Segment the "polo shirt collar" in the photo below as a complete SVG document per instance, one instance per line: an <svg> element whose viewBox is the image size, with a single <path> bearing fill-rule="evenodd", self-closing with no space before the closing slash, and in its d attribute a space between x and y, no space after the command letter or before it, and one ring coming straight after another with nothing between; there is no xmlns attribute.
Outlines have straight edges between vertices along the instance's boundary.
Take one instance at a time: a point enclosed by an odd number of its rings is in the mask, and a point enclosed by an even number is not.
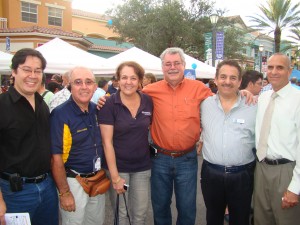
<svg viewBox="0 0 300 225"><path fill-rule="evenodd" d="M122 104L121 98L120 95L120 90L119 90L115 93L115 97L114 102L116 104ZM139 95L141 99L141 102L143 102L143 96L140 91L137 91L137 92Z"/></svg>
<svg viewBox="0 0 300 225"><path fill-rule="evenodd" d="M177 86L176 88L177 88L185 84L186 83L186 79L188 78L183 78L182 82L181 80L180 82ZM166 79L162 80L167 86L173 88L170 84L170 83L166 81Z"/></svg>
<svg viewBox="0 0 300 225"><path fill-rule="evenodd" d="M74 100L72 96L72 94L68 100L72 106L73 110L76 115L83 115L84 113L77 104ZM89 113L92 111L91 102L89 102L88 109Z"/></svg>
<svg viewBox="0 0 300 225"><path fill-rule="evenodd" d="M233 106L231 110L234 108L239 107L242 102L242 100L246 97L242 97L240 93L240 92L239 90L237 94L238 96L238 97L236 102ZM212 96L215 101L217 101L217 104L220 105L218 106L222 108L220 100L220 96L218 91L216 94Z"/></svg>

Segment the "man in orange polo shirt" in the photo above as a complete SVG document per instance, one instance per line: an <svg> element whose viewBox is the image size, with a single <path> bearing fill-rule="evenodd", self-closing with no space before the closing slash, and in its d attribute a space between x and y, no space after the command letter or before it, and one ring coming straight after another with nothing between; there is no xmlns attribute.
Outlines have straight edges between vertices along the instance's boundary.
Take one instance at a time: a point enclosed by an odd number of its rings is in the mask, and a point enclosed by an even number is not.
<svg viewBox="0 0 300 225"><path fill-rule="evenodd" d="M182 49L178 48L168 48L161 54L162 68L164 76L164 80L148 85L142 91L152 97L154 106L153 119L151 127L152 145L157 151L157 155L152 160L151 194L155 225L161 225L172 224L172 219L170 205L174 187L176 198L176 205L178 212L177 225L195 225L196 209L197 177L198 163L195 145L199 139L200 131L200 103L205 99L213 94L209 88L199 81L184 78L185 62L184 53Z"/></svg>

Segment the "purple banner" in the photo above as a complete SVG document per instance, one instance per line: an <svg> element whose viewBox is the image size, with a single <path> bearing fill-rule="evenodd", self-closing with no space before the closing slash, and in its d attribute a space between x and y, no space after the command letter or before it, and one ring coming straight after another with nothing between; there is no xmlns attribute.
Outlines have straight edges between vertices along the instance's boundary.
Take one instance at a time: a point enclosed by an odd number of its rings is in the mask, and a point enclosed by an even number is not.
<svg viewBox="0 0 300 225"><path fill-rule="evenodd" d="M224 32L222 31L218 32L216 32L216 60L223 60L224 54Z"/></svg>

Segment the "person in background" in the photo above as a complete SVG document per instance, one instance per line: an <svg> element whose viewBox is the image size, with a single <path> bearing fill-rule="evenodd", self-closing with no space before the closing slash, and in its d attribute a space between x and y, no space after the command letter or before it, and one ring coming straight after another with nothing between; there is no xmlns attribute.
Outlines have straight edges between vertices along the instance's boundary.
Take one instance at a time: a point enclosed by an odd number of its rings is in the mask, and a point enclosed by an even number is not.
<svg viewBox="0 0 300 225"><path fill-rule="evenodd" d="M267 77L274 90L267 91L261 94L258 99L258 106L256 120L256 127L255 131L256 137L256 145L258 161L256 165L254 185L253 203L254 209L254 225L298 225L300 212L299 198L300 192L300 97L300 93L297 89L293 88L289 82L289 78L292 71L290 59L284 53L275 53L267 60Z"/></svg>
<svg viewBox="0 0 300 225"><path fill-rule="evenodd" d="M93 96L91 101L94 101L92 102L97 103L100 97L105 96L108 90L108 81L103 78L101 78L98 82L98 87L95 92Z"/></svg>
<svg viewBox="0 0 300 225"><path fill-rule="evenodd" d="M112 83L108 88L107 94L108 93L110 95L116 92L117 92L118 88L119 88L119 84L118 81L114 75L111 80L112 82Z"/></svg>
<svg viewBox="0 0 300 225"><path fill-rule="evenodd" d="M264 78L263 79L263 87L264 87L269 84L268 78L266 77Z"/></svg>
<svg viewBox="0 0 300 225"><path fill-rule="evenodd" d="M298 86L298 81L296 77L293 77L290 79L291 85L292 86L295 88L299 90L300 88L300 86Z"/></svg>
<svg viewBox="0 0 300 225"><path fill-rule="evenodd" d="M242 98L238 90L242 81L242 70L236 61L230 60L223 60L217 67L215 81L218 87L218 91L216 95L209 97L201 103L201 113L202 137L203 145L202 150L204 158L201 173L201 186L205 204L207 209L206 215L207 225L223 225L225 208L228 204L230 215L229 224L249 225L249 220L254 178L255 158L252 150L255 146L255 121L257 105L246 105L244 96Z"/></svg>
<svg viewBox="0 0 300 225"><path fill-rule="evenodd" d="M213 93L217 93L218 90L217 85L216 85L214 80L212 79L210 79L208 83L208 87L210 88Z"/></svg>
<svg viewBox="0 0 300 225"><path fill-rule="evenodd" d="M52 94L54 93L50 91L45 88L46 76L47 75L43 74L41 84L38 90L38 92L43 98L47 105L49 106L49 103L54 94Z"/></svg>
<svg viewBox="0 0 300 225"><path fill-rule="evenodd" d="M253 94L255 96L259 95L262 89L263 75L263 74L257 71L253 70L248 70L243 73L241 84L240 86L240 90L246 90Z"/></svg>
<svg viewBox="0 0 300 225"><path fill-rule="evenodd" d="M146 73L143 79L142 86L143 87L147 86L149 84L156 82L157 80L154 74L150 73Z"/></svg>
<svg viewBox="0 0 300 225"><path fill-rule="evenodd" d="M82 67L76 67L70 71L71 95L69 99L54 109L51 113L50 119L51 121L51 139L52 161L52 172L59 193L60 209L62 220L62 225L102 225L104 220L105 202L105 195L97 195L94 197L89 197L75 177L78 175L82 177L94 177L101 168L101 161L103 158L103 153L100 130L98 126L96 104L90 101L94 92L96 89L95 78L93 74L89 69Z"/></svg>
<svg viewBox="0 0 300 225"><path fill-rule="evenodd" d="M68 100L71 94L70 89L71 87L69 83L70 78L69 77L69 72L67 72L62 75L62 79L63 83L62 82L63 88L63 89L54 94L54 95L51 100L49 104L50 112L56 107L61 104Z"/></svg>
<svg viewBox="0 0 300 225"><path fill-rule="evenodd" d="M54 74L53 76L52 74L51 81L54 82L55 82L62 86L63 86L63 80L61 75L59 74Z"/></svg>
<svg viewBox="0 0 300 225"><path fill-rule="evenodd" d="M98 112L98 119L100 126L106 160L105 168L109 170L112 183L112 187L110 191L111 204L115 207L116 195L125 192L124 185L129 184L127 199L128 197L129 211L132 224L139 225L146 224L146 218L150 195L151 164L148 139L148 134L152 116L153 104L151 99L148 95L141 93L138 89L143 80L144 70L137 62L128 61L119 65L116 72L116 77L119 83L119 90L107 100L106 105ZM127 219L126 214L126 209L122 197L120 203L120 224L126 224Z"/></svg>
<svg viewBox="0 0 300 225"><path fill-rule="evenodd" d="M43 99L37 91L42 80L43 71L46 66L46 61L40 52L33 49L25 48L16 52L12 59L12 75L15 80L14 84L7 92L0 95L0 197L0 225L4 224L4 214L25 212L29 213L32 225L58 225L58 198L56 189L50 171L51 158L50 143L49 109Z"/></svg>
<svg viewBox="0 0 300 225"><path fill-rule="evenodd" d="M60 91L61 90L63 89L61 87L58 83L54 82L49 82L47 86L49 91L50 91L54 94Z"/></svg>

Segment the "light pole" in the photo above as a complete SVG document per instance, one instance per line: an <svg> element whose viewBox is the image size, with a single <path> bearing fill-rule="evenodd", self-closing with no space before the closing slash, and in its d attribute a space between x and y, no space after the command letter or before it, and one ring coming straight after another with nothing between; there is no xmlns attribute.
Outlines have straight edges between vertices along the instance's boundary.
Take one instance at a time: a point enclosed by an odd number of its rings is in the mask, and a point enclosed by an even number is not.
<svg viewBox="0 0 300 225"><path fill-rule="evenodd" d="M213 27L212 34L213 38L212 49L212 66L215 67L216 51L216 25L218 21L219 17L217 14L214 14L210 15L210 20Z"/></svg>
<svg viewBox="0 0 300 225"><path fill-rule="evenodd" d="M262 72L262 53L264 49L264 45L260 44L259 46L260 58L260 72Z"/></svg>

